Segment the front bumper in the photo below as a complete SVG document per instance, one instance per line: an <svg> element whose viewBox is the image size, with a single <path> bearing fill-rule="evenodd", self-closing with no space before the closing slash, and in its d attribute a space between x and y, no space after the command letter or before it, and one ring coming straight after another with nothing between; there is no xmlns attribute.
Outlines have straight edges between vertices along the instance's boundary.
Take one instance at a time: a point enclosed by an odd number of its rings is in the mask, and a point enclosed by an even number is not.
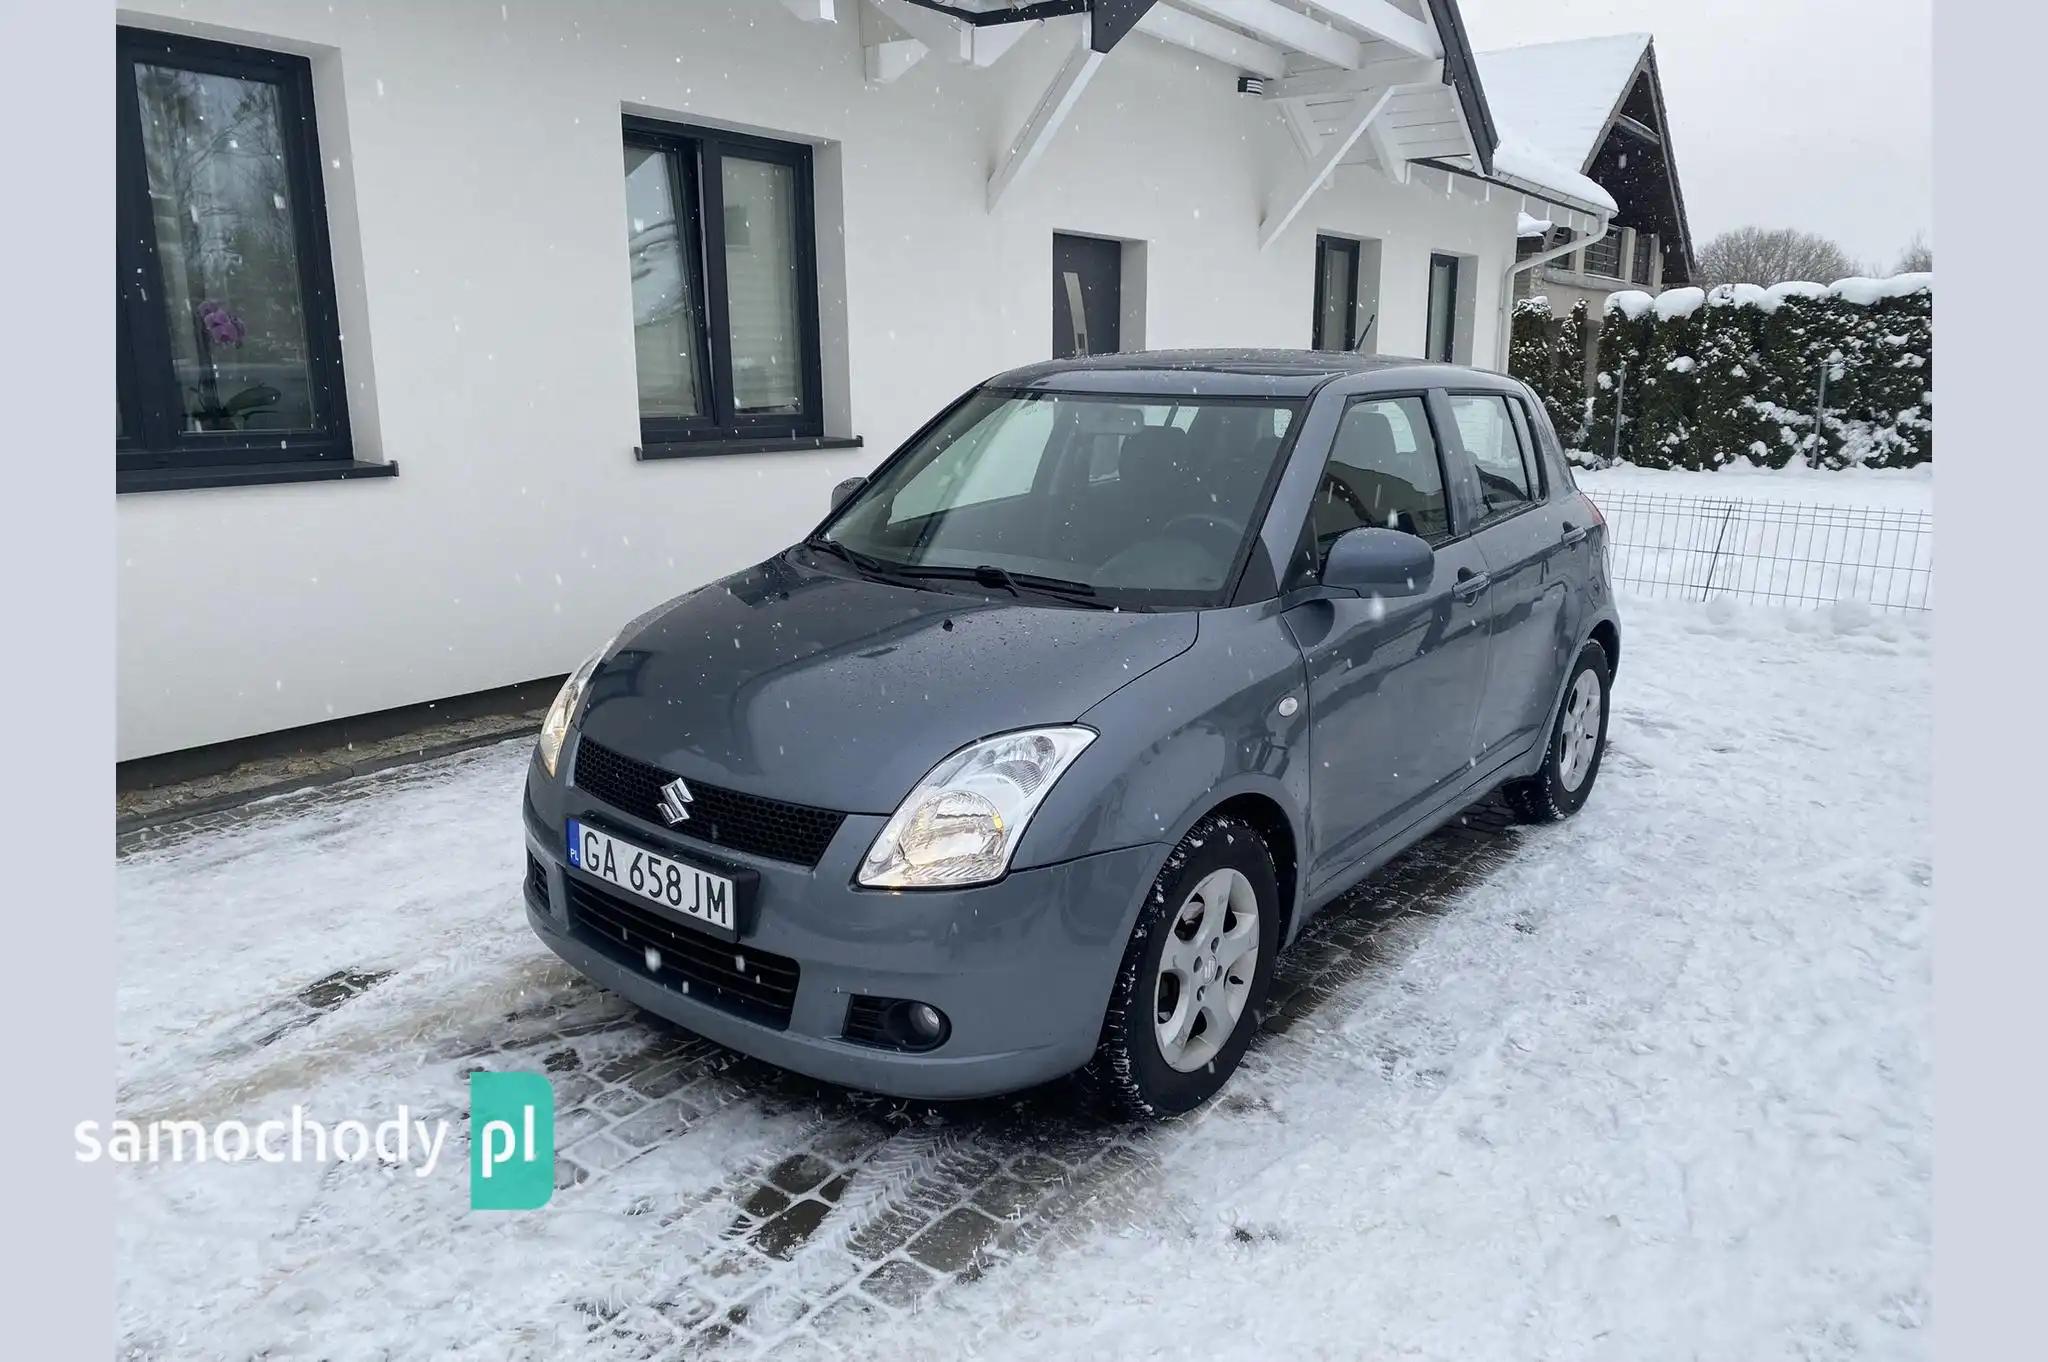
<svg viewBox="0 0 2048 1362"><path fill-rule="evenodd" d="M875 815L848 815L814 869L705 846L591 800L530 766L524 818L527 848L542 869L548 891L545 905L530 884L526 898L528 921L550 949L595 982L646 1009L741 1052L829 1082L909 1098L967 1098L1012 1091L1073 1072L1091 1058L1125 941L1167 848L1142 845L1014 872L998 883L954 891L879 891L854 887L855 866L886 819ZM565 823L583 816L645 846L712 871L751 870L760 878L735 951L767 951L797 962L800 972L786 1027L772 1026L693 996L626 958L569 908L569 883L605 884L566 862ZM850 1000L861 995L908 999L937 1006L951 1021L950 1035L936 1049L908 1054L843 1039Z"/></svg>

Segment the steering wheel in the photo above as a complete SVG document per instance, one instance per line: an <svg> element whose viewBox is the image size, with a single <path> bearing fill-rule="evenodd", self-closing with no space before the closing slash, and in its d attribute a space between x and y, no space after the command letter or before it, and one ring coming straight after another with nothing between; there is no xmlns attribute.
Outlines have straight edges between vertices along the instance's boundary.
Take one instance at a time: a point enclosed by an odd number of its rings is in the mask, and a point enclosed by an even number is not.
<svg viewBox="0 0 2048 1362"><path fill-rule="evenodd" d="M1172 538L1180 525L1191 524L1198 526L1204 531L1219 530L1227 532L1234 537L1242 533L1242 526L1221 516L1206 512L1192 512L1179 515L1165 523L1157 532L1147 538Z"/></svg>

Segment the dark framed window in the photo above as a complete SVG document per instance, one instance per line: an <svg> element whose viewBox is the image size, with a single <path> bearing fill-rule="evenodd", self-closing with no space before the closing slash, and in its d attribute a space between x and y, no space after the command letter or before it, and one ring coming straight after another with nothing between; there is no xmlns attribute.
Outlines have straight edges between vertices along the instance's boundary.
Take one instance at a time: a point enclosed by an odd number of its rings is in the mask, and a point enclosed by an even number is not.
<svg viewBox="0 0 2048 1362"><path fill-rule="evenodd" d="M1357 346L1358 298L1360 267L1360 243L1355 240L1319 235L1316 241L1316 267L1312 349L1350 352Z"/></svg>
<svg viewBox="0 0 2048 1362"><path fill-rule="evenodd" d="M1635 238L1633 259L1630 277L1632 282L1647 285L1652 282L1653 262L1657 239L1653 233L1639 231Z"/></svg>
<svg viewBox="0 0 2048 1362"><path fill-rule="evenodd" d="M353 465L309 63L300 56L121 27L117 31L117 484L122 490L394 471L389 465Z"/></svg>
<svg viewBox="0 0 2048 1362"><path fill-rule="evenodd" d="M643 450L686 455L823 436L811 151L807 146L633 118L624 126L624 167L636 366Z"/></svg>
<svg viewBox="0 0 2048 1362"><path fill-rule="evenodd" d="M1053 238L1053 358L1116 353L1122 348L1121 327L1124 242L1055 231Z"/></svg>
<svg viewBox="0 0 2048 1362"><path fill-rule="evenodd" d="M1446 363L1455 362L1455 350L1458 302L1458 258L1452 255L1431 253L1427 310L1426 358Z"/></svg>
<svg viewBox="0 0 2048 1362"><path fill-rule="evenodd" d="M1583 255L1583 271L1587 274L1607 278L1622 279L1622 228L1614 225L1602 238L1586 245Z"/></svg>

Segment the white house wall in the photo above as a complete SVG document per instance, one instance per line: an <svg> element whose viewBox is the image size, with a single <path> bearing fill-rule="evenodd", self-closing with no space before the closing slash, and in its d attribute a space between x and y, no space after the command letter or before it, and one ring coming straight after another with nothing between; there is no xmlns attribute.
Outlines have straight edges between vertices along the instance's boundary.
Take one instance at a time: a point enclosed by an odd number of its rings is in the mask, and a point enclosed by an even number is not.
<svg viewBox="0 0 2048 1362"><path fill-rule="evenodd" d="M1516 205L1426 170L1404 187L1347 167L1268 251L1258 250L1261 208L1300 167L1300 155L1271 108L1234 92L1233 73L1138 35L1114 51L1044 155L989 214L984 207L988 174L1062 56L1058 31L1036 31L991 70L927 59L889 86L868 85L850 0L838 24L800 23L776 0L653 0L605 5L195 0L164 11L122 10L123 21L307 53L313 62L358 457L398 461L397 478L124 495L119 498L119 752L126 759L562 673L634 613L792 542L822 514L833 482L872 467L940 405L987 375L1050 355L1051 234L1072 231L1145 242L1144 341L1151 346L1308 344L1317 231L1381 240L1379 350L1420 351L1431 250L1474 258L1470 354L1492 358ZM619 122L628 109L816 143L828 433L865 436L865 449L639 462Z"/></svg>

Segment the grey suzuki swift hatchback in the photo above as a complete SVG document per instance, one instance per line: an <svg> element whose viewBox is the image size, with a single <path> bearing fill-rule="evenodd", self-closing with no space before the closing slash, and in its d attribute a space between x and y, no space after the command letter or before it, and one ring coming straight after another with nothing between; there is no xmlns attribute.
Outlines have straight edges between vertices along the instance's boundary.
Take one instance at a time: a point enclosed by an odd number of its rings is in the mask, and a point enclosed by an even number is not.
<svg viewBox="0 0 2048 1362"><path fill-rule="evenodd" d="M1526 820L1561 819L1580 808L1598 775L1619 641L1598 510L1577 489L1540 404L1514 379L1460 367L1300 352L1154 352L1040 364L1002 375L960 397L866 478L840 485L830 515L802 543L641 616L570 676L547 715L526 784L527 916L547 946L608 990L730 1047L826 1080L901 1096L950 1099L1013 1090L1083 1068L1136 1113L1180 1113L1214 1094L1244 1054L1278 953L1315 913L1406 847L1495 789Z"/></svg>

